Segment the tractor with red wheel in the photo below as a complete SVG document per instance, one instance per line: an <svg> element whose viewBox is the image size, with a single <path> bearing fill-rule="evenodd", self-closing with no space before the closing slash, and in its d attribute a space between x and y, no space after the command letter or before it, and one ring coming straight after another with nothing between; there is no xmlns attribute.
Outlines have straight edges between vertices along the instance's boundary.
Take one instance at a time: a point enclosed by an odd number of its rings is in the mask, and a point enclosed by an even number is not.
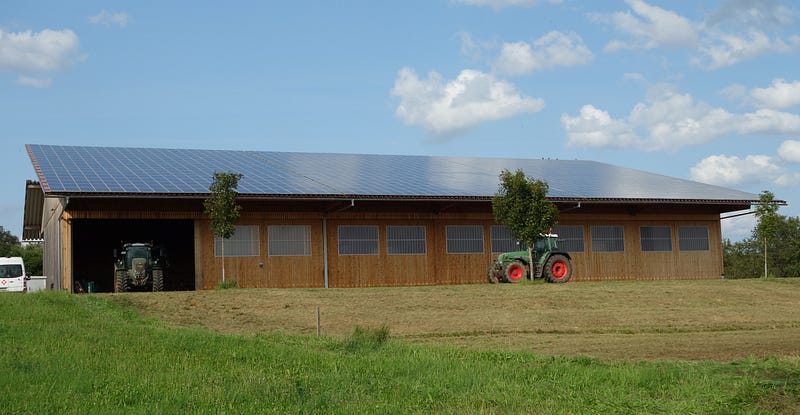
<svg viewBox="0 0 800 415"><path fill-rule="evenodd" d="M573 272L570 254L559 250L557 246L557 235L550 233L539 237L534 243L530 256L527 250L504 253L497 256L487 271L487 280L491 283L505 282L510 283L515 283L525 279L535 279L542 278L549 283L565 283L569 281ZM529 262L532 255L533 261L533 267Z"/></svg>

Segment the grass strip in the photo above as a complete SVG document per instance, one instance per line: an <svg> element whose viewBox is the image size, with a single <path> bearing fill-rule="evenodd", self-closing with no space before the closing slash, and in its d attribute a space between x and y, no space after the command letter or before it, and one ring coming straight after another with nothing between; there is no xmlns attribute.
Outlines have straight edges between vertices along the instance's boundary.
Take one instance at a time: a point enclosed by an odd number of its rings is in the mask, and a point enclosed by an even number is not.
<svg viewBox="0 0 800 415"><path fill-rule="evenodd" d="M800 407L800 358L738 360L733 362L603 362L588 358L544 357L528 353L499 350L472 351L438 345L428 346L410 345L391 337L390 327L354 327L353 334L343 339L275 334L223 335L204 329L172 328L157 320L140 317L135 309L98 296L73 296L55 291L2 297L0 309L0 412L17 414L72 413L342 413L461 413L668 413L791 413Z"/></svg>

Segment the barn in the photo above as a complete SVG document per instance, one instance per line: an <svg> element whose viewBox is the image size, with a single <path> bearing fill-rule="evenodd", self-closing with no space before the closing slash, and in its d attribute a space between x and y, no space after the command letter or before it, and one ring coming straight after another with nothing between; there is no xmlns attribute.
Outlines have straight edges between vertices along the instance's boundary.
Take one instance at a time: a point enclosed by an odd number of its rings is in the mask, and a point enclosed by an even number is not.
<svg viewBox="0 0 800 415"><path fill-rule="evenodd" d="M214 172L242 173L237 199L243 210L234 236L225 242L225 273L242 287L361 287L484 283L486 269L495 254L513 249L516 243L508 230L494 221L490 200L498 189L500 171L521 169L529 176L549 182L549 198L561 212L556 230L560 246L571 254L574 265L573 281L683 279L719 279L723 273L721 214L748 209L760 199L754 194L592 161L506 158L485 158L179 149L67 146L30 144L26 147L38 179L28 183L27 211L39 213L40 220L26 218L26 231L44 240L44 269L50 288L72 290L78 282L90 282L96 291L113 291L113 252L125 242L155 242L165 247L170 265L165 281L166 290L214 289L220 281L223 255L221 241L213 236L203 207Z"/></svg>

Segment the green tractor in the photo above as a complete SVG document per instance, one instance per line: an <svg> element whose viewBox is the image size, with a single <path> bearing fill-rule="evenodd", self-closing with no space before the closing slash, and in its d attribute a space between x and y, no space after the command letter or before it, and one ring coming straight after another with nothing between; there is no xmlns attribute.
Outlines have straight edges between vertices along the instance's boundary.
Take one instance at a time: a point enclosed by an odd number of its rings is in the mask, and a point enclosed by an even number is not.
<svg viewBox="0 0 800 415"><path fill-rule="evenodd" d="M530 257L527 250L504 253L499 255L487 270L487 280L491 283L505 282L510 283L516 283L525 278L529 279L544 278L547 282L556 283L565 283L569 281L573 272L570 255L566 252L559 250L557 246L557 234L547 234L542 236L534 242L533 251L533 272L531 273Z"/></svg>
<svg viewBox="0 0 800 415"><path fill-rule="evenodd" d="M115 262L115 292L142 291L158 292L164 290L164 269L167 264L166 259L162 254L161 250L149 243L124 243L121 251L114 250Z"/></svg>

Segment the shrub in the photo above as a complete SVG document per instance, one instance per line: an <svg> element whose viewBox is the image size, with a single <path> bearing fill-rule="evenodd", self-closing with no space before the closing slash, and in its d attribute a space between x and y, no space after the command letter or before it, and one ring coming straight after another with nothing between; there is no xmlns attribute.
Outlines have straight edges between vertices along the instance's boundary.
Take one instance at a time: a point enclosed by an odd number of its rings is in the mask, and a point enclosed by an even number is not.
<svg viewBox="0 0 800 415"><path fill-rule="evenodd" d="M344 351L351 353L370 351L374 351L379 349L386 343L389 338L389 330L388 326L384 325L378 328L363 328L359 326L355 326L353 333L342 342L341 346Z"/></svg>
<svg viewBox="0 0 800 415"><path fill-rule="evenodd" d="M218 283L217 288L221 290L224 289L238 288L238 284L236 279L231 279L223 282L222 281Z"/></svg>

